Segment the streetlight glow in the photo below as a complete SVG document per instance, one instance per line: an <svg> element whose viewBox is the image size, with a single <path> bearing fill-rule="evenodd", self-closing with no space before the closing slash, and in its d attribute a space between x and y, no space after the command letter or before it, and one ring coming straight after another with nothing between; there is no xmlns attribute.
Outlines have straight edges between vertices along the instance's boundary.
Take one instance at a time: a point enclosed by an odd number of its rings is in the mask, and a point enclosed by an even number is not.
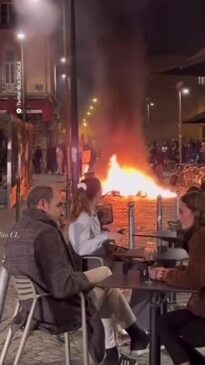
<svg viewBox="0 0 205 365"><path fill-rule="evenodd" d="M92 110L95 108L92 106L90 106L89 109Z"/></svg>
<svg viewBox="0 0 205 365"><path fill-rule="evenodd" d="M97 103L98 101L98 99L97 98L93 98L92 102L93 100L93 103Z"/></svg>
<svg viewBox="0 0 205 365"><path fill-rule="evenodd" d="M63 79L67 78L66 77L66 74L62 74L61 77Z"/></svg>
<svg viewBox="0 0 205 365"><path fill-rule="evenodd" d="M61 57L60 62L65 64L66 62L67 61L65 57Z"/></svg>
<svg viewBox="0 0 205 365"><path fill-rule="evenodd" d="M90 116L91 114L91 112L87 112L87 115Z"/></svg>
<svg viewBox="0 0 205 365"><path fill-rule="evenodd" d="M25 38L26 37L24 32L23 31L19 31L17 34L17 38L19 41L23 41Z"/></svg>
<svg viewBox="0 0 205 365"><path fill-rule="evenodd" d="M181 165L182 161L182 131L183 133L182 126L182 96L185 95L185 96L190 94L190 89L185 87L183 87L183 82L179 82L178 84L177 82L178 98L178 134L179 152L179 162Z"/></svg>
<svg viewBox="0 0 205 365"><path fill-rule="evenodd" d="M155 104L152 102L150 104L151 107L154 107Z"/></svg>
<svg viewBox="0 0 205 365"><path fill-rule="evenodd" d="M182 90L182 94L185 95L189 95L190 93L190 89L188 88L183 88Z"/></svg>

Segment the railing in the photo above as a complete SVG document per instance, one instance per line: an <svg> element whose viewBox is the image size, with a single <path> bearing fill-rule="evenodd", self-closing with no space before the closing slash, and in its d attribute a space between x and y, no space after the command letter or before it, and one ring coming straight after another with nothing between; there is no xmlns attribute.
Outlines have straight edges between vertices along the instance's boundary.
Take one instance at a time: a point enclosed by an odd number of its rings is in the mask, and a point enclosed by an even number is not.
<svg viewBox="0 0 205 365"><path fill-rule="evenodd" d="M136 204L134 201L128 203L128 220L129 240L129 247L131 250L135 248L136 242L136 238L134 235L136 231L137 227L137 224L135 216ZM163 198L159 195L156 200L156 228L159 232L160 231L164 229L164 215L165 217L164 211ZM173 203L173 208L172 208L174 215L170 216L171 220L178 221L179 213L179 202L180 196L177 192L175 201ZM159 240L158 244L160 245L161 243Z"/></svg>

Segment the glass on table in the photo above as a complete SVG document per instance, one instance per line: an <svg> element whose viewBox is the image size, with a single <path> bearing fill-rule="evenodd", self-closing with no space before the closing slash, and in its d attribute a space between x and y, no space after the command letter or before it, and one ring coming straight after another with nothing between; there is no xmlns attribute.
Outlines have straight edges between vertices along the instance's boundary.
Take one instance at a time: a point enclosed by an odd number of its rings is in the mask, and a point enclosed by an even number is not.
<svg viewBox="0 0 205 365"><path fill-rule="evenodd" d="M155 263L157 259L157 244L154 242L148 242L145 244L144 251L143 259L145 266L146 264L148 274L148 278L146 282L151 283L151 281L149 273L150 269Z"/></svg>

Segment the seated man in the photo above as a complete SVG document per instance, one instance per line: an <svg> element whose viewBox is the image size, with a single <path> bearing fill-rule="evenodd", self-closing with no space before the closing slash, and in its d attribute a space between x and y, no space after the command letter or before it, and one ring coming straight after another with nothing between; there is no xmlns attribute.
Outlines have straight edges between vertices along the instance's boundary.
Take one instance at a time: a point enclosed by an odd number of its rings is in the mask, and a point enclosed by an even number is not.
<svg viewBox="0 0 205 365"><path fill-rule="evenodd" d="M28 197L28 209L24 210L22 219L11 229L17 233L6 240L6 261L5 265L10 274L15 276L22 275L29 277L34 283L38 292L51 294L49 296L42 299L35 312L35 321L36 327L45 328L55 334L62 333L72 329L79 328L81 320L80 313L80 300L79 291L85 292L87 305L87 312L89 323L93 324L92 318L96 319L96 308L102 318L112 317L124 327L131 338L131 351L135 351L146 347L148 342L146 333L139 328L136 322L136 319L124 297L118 289L105 289L95 288L96 284L111 274L110 270L106 267L102 267L92 270L86 272L82 272L82 259L72 251L71 247L67 247L61 233L58 228L57 223L59 216L60 204L58 196L51 187L43 186L38 186L31 191ZM105 363L117 363L116 349L107 347L106 352ZM101 362L104 355L102 341L97 343L98 352L94 360L97 362ZM28 313L29 306L24 304L21 314L20 322L22 326ZM105 325L105 337L108 338L110 333ZM95 322L92 331L96 331L97 327ZM97 339L96 334L92 332L94 338ZM93 350L93 344L89 348ZM101 323L99 320L98 329Z"/></svg>

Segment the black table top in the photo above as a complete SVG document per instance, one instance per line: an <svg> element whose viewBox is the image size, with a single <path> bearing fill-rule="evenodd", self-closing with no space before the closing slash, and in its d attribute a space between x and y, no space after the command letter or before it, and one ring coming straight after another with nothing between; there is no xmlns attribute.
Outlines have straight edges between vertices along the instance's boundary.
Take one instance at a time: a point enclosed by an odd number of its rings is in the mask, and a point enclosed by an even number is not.
<svg viewBox="0 0 205 365"><path fill-rule="evenodd" d="M157 260L160 261L182 261L188 259L188 255L186 251L184 249L180 248L168 248L164 247L158 254ZM144 249L145 248L141 247L136 249L123 251L121 252L116 252L112 253L112 256L118 257L121 259L143 259L144 257Z"/></svg>
<svg viewBox="0 0 205 365"><path fill-rule="evenodd" d="M178 241L179 238L178 237L177 232L168 230L166 231L136 231L133 235L133 236L138 237L148 237L152 238L161 239L166 241L170 241L175 242L173 241Z"/></svg>
<svg viewBox="0 0 205 365"><path fill-rule="evenodd" d="M161 292L166 292L187 293L197 293L197 290L193 289L183 289L171 286L165 283L154 281L150 283L144 282L146 281L140 278L140 273L137 271L131 271L133 270L129 271L127 275L119 274L120 273L114 274L113 274L109 277L97 285L98 287L105 288L113 288L134 289L158 293Z"/></svg>

